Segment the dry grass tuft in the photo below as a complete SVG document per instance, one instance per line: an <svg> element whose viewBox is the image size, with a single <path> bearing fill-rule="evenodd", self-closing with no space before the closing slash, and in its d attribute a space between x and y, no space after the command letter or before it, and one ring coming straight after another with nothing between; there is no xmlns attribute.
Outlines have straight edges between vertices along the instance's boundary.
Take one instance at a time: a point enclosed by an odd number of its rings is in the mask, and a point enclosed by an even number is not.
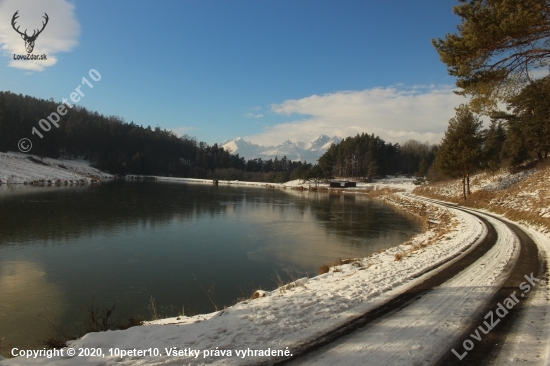
<svg viewBox="0 0 550 366"><path fill-rule="evenodd" d="M156 305L154 297L151 295L149 302L148 308L151 314L151 319L154 320L158 320L159 318L156 307Z"/></svg>
<svg viewBox="0 0 550 366"><path fill-rule="evenodd" d="M281 295L285 293L284 282L282 278L278 272L276 270L274 279L277 284L278 288L279 291Z"/></svg>
<svg viewBox="0 0 550 366"><path fill-rule="evenodd" d="M328 265L324 264L325 265L321 265L318 269L318 274L324 274L329 272L330 268Z"/></svg>
<svg viewBox="0 0 550 366"><path fill-rule="evenodd" d="M403 257L403 253L401 252L397 252L399 253L395 253L394 256L394 261L400 261Z"/></svg>

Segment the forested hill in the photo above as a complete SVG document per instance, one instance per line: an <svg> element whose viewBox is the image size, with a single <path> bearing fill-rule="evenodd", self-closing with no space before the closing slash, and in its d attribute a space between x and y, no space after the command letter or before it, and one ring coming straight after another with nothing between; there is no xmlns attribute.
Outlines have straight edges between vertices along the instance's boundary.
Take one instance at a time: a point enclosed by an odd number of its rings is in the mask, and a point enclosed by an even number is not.
<svg viewBox="0 0 550 366"><path fill-rule="evenodd" d="M349 137L343 140L337 145L332 145L329 149L319 160L319 165L324 174L347 177L369 177L392 175L397 173L425 175L428 167L434 160L437 147L413 140L409 140L402 145L387 143L378 136L363 133L354 137Z"/></svg>
<svg viewBox="0 0 550 366"><path fill-rule="evenodd" d="M81 157L94 161L98 168L117 174L133 173L138 174L162 174L185 175L189 173L192 166L210 169L231 167L243 169L246 164L244 160L227 152L216 145L208 146L189 137L179 138L170 131L149 127L145 128L132 123L126 123L121 118L114 116L107 117L80 107L66 108L67 114L61 117L58 129L51 123L49 131L44 131L38 123L40 119L45 119L57 110L59 103L52 100L43 100L28 96L17 95L9 92L0 92L0 151L18 151L17 143L22 138L29 138L33 145L31 153L52 158L65 157ZM34 127L44 136L31 133Z"/></svg>
<svg viewBox="0 0 550 366"><path fill-rule="evenodd" d="M238 155L233 155L216 144L211 146L188 136L177 137L173 132L159 128L143 127L114 116L107 117L81 107L65 108L66 113L55 123L48 121L48 117L58 110L59 102L4 92L0 92L0 151L18 151L18 142L23 138L31 139L33 147L30 153L46 157L85 158L93 162L95 167L113 174L169 175L183 177L231 179L281 182L292 179L315 177L327 178L336 175L362 177L400 173L412 174L433 161L433 147L413 141L403 144L387 144L377 136L364 134L348 138L331 148L320 160L318 166L297 161L291 161L284 157L269 160L255 159L247 161Z"/></svg>

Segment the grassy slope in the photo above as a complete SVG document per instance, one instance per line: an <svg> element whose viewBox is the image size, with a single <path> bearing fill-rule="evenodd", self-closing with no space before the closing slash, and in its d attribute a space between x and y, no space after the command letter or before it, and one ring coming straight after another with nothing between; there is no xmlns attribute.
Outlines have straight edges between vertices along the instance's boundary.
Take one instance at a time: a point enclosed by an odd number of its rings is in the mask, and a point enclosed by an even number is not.
<svg viewBox="0 0 550 366"><path fill-rule="evenodd" d="M465 202L462 198L462 188L460 180L449 181L422 186L415 189L413 193L419 195L453 202L463 206L488 210L504 216L512 220L521 222L538 227L542 232L550 233L550 165L547 161L532 170L513 175L503 172L493 175L486 173L475 175L471 180L471 194Z"/></svg>

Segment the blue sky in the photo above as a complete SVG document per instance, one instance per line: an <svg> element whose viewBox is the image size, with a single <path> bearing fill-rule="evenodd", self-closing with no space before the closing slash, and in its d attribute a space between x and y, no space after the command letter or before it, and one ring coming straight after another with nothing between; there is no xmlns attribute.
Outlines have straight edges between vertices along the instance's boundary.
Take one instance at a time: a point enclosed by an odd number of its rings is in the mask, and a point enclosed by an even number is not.
<svg viewBox="0 0 550 366"><path fill-rule="evenodd" d="M461 98L453 94L454 79L448 75L429 39L455 31L460 18L451 13L455 0L389 1L239 1L187 1L101 0L87 1L46 0L0 0L0 40L3 52L0 58L0 89L47 99L67 98L91 68L99 71L102 77L78 104L105 115L118 115L138 124L155 126L189 134L209 143L240 137L262 144L277 144L287 139L304 141L321 133L345 136L361 132L375 133L392 142L415 138L434 142L439 139ZM13 60L13 53L24 54L24 41L13 30L10 23L14 10L19 10L21 28L39 28L43 12L49 13L49 23L36 42L34 54L48 54L48 62Z"/></svg>

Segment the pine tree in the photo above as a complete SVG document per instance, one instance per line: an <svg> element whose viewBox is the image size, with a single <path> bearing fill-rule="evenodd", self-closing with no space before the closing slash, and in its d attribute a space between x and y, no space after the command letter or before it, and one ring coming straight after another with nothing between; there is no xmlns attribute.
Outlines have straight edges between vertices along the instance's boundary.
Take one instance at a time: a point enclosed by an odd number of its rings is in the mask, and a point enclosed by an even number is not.
<svg viewBox="0 0 550 366"><path fill-rule="evenodd" d="M367 178L370 179L377 175L378 173L379 167L377 164L375 160L373 160L369 162L367 172Z"/></svg>
<svg viewBox="0 0 550 366"><path fill-rule="evenodd" d="M510 99L509 103L515 117L509 119L509 125L517 124L517 126L511 126L521 132L516 136L511 136L511 138L521 138L525 144L537 157L540 160L547 157L550 149L550 75L534 81L525 87L518 95Z"/></svg>
<svg viewBox="0 0 550 366"><path fill-rule="evenodd" d="M506 134L502 125L503 122L493 119L489 128L485 133L482 151L482 158L484 166L492 172L494 172L500 168L501 164L501 155L505 140L506 140Z"/></svg>
<svg viewBox="0 0 550 366"><path fill-rule="evenodd" d="M428 168L428 165L425 157L423 157L418 166L418 170L415 172L415 176L418 178L423 178L426 176Z"/></svg>
<svg viewBox="0 0 550 366"><path fill-rule="evenodd" d="M511 167L515 167L529 159L529 149L523 136L521 125L514 116L509 116L507 124L507 137L501 153L501 157L506 160Z"/></svg>
<svg viewBox="0 0 550 366"><path fill-rule="evenodd" d="M486 112L495 108L497 100L503 100L516 93L518 87L530 83L529 72L535 68L547 66L550 59L550 9L548 0L458 0L464 4L453 7L453 12L462 18L462 23L458 26L459 34L447 34L444 39L435 39L431 42L437 50L441 59L448 67L449 74L457 77L456 85L462 89L458 94L472 96L471 105L476 112Z"/></svg>
<svg viewBox="0 0 550 366"><path fill-rule="evenodd" d="M482 140L482 132L481 134L482 121L475 117L467 105L462 104L456 109L456 115L449 121L449 125L441 144L436 157L436 166L444 173L451 176L459 175L462 177L463 191L463 197L465 201L468 193L470 195L469 180L470 175L479 165L479 161L481 156Z"/></svg>

